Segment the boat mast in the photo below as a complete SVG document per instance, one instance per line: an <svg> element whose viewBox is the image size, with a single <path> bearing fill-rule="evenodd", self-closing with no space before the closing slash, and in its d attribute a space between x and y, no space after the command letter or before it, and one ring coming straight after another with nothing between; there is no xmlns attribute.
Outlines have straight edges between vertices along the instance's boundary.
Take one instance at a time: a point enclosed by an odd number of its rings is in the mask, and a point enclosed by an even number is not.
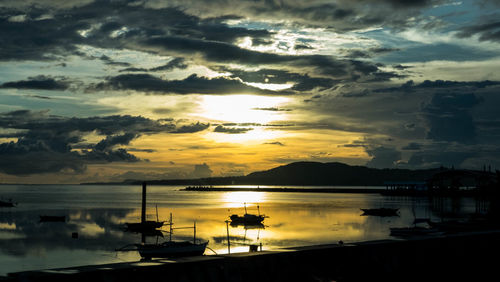
<svg viewBox="0 0 500 282"><path fill-rule="evenodd" d="M157 222L159 222L158 211L157 204L156 206L156 214Z"/></svg>
<svg viewBox="0 0 500 282"><path fill-rule="evenodd" d="M146 182L143 182L142 185L142 205L141 218L141 222L143 225L146 221Z"/></svg>
<svg viewBox="0 0 500 282"><path fill-rule="evenodd" d="M169 241L172 241L172 230L173 232L172 224L173 226L172 217L172 213L170 213L170 226L169 237Z"/></svg>
<svg viewBox="0 0 500 282"><path fill-rule="evenodd" d="M257 205L258 213L259 217L260 215L260 210L259 205Z"/></svg>
<svg viewBox="0 0 500 282"><path fill-rule="evenodd" d="M245 216L247 213L246 202L245 204L244 202Z"/></svg>
<svg viewBox="0 0 500 282"><path fill-rule="evenodd" d="M193 244L196 244L196 221L194 221L193 232Z"/></svg>
<svg viewBox="0 0 500 282"><path fill-rule="evenodd" d="M229 253L230 255L230 242L229 229L228 225L229 227L229 221L227 220L224 222L226 223L227 237L228 255Z"/></svg>

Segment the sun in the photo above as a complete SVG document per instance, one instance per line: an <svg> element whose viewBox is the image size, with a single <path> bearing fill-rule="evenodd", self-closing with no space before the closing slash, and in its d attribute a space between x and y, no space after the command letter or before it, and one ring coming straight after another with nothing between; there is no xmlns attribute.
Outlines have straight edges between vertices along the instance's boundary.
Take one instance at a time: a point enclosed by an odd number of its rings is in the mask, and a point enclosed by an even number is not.
<svg viewBox="0 0 500 282"><path fill-rule="evenodd" d="M253 95L231 95L227 96L219 95L217 96L203 96L201 102L200 101L201 111L195 115L207 120L211 120L215 122L234 123L253 123L264 124L275 121L287 120L287 113L282 111L274 111L268 109L278 109L289 102L289 98L283 97L273 97Z"/></svg>

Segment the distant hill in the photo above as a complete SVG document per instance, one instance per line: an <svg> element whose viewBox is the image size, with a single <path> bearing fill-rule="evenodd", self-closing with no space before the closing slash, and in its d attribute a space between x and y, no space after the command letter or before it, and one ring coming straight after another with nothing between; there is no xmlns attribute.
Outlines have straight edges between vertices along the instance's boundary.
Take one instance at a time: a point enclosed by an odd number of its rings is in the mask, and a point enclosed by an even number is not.
<svg viewBox="0 0 500 282"><path fill-rule="evenodd" d="M147 184L158 185L293 185L336 186L340 185L351 186L374 186L383 185L385 181L424 181L428 179L436 173L443 170L439 168L420 170L398 169L382 169L370 168L362 166L351 166L346 164L335 162L330 163L308 162L295 162L268 170L251 173L245 176L233 177L219 177L196 179L156 180L149 180ZM122 184L139 184L143 180L127 180Z"/></svg>
<svg viewBox="0 0 500 282"><path fill-rule="evenodd" d="M400 169L378 169L361 166L352 166L337 162L329 163L307 162L296 162L290 164L278 167L265 171L252 173L246 176L245 179L257 184L263 184L265 183L279 185L343 185L360 186L379 185L383 185L385 181L425 181L441 169L414 170Z"/></svg>

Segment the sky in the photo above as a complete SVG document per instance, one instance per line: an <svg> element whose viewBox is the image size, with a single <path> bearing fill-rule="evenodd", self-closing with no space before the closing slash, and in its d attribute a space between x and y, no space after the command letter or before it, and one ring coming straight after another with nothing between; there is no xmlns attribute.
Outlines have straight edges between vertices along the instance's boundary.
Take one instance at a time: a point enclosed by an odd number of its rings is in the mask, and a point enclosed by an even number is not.
<svg viewBox="0 0 500 282"><path fill-rule="evenodd" d="M243 175L298 161L336 162L380 168L424 169L442 166L467 169L500 168L500 1L396 0L275 0L186 0L180 1L66 0L0 0L0 183L72 183L142 179L172 179Z"/></svg>

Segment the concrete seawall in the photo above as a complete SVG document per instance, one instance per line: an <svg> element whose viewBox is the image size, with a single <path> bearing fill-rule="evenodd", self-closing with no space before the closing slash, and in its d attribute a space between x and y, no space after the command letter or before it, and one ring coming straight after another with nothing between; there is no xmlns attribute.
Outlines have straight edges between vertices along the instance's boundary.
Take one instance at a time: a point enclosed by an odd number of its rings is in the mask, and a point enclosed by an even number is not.
<svg viewBox="0 0 500 282"><path fill-rule="evenodd" d="M172 260L155 260L151 262L126 263L79 267L46 271L21 272L9 274L8 281L81 281L89 282L170 281L203 282L208 281L235 281L240 282L253 281L427 281L499 281L497 259L500 249L500 230L490 232L472 233L439 237L408 240L387 240L341 245L323 245L271 251L187 258Z"/></svg>

